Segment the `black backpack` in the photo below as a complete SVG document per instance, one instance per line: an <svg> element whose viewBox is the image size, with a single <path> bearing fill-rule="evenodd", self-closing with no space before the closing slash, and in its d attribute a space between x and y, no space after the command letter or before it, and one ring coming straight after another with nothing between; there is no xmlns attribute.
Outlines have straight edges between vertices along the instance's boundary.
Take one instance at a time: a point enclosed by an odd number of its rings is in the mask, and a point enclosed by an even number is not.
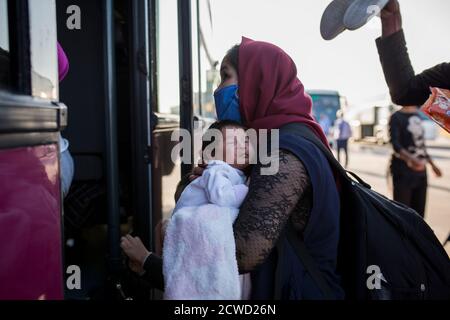
<svg viewBox="0 0 450 320"><path fill-rule="evenodd" d="M412 209L389 199L372 190L370 186L356 175L345 170L312 131L307 126L300 124L291 124L281 128L282 132L295 134L308 140L320 149L327 158L337 178L340 193L341 207L341 226L338 256L338 271L342 278L342 284L346 294L346 300L369 300L450 299L450 259L432 230L422 218ZM330 297L330 291L300 239L292 236L288 238L308 271L321 289L325 297Z"/></svg>

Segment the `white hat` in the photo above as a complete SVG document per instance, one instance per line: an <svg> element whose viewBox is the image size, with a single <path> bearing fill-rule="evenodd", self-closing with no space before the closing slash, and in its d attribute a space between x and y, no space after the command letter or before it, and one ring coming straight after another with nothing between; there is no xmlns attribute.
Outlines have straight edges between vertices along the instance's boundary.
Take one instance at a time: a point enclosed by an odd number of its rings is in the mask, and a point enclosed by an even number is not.
<svg viewBox="0 0 450 320"><path fill-rule="evenodd" d="M320 28L322 37L326 40L331 40L347 29L352 30L356 30L364 25L374 16L381 12L382 9L388 4L389 0L334 0L328 5L323 14Z"/></svg>

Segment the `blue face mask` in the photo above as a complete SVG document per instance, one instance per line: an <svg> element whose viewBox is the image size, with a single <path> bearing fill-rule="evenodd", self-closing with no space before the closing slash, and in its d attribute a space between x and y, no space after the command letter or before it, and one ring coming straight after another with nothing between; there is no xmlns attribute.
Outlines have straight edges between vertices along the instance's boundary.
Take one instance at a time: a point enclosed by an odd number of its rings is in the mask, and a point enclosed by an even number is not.
<svg viewBox="0 0 450 320"><path fill-rule="evenodd" d="M214 94L217 116L219 121L226 120L232 120L241 123L241 115L239 109L239 99L237 94L238 90L238 85L231 85L221 89Z"/></svg>

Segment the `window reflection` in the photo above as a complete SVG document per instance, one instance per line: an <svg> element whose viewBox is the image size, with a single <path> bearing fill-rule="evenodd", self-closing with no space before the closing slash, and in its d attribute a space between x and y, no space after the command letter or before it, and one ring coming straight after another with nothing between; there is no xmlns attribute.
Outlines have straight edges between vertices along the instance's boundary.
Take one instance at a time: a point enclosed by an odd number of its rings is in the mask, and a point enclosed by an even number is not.
<svg viewBox="0 0 450 320"><path fill-rule="evenodd" d="M48 99L58 99L58 79L57 46L56 23L56 6L54 0L41 0L37 1L29 1L30 31L30 36L31 40L30 44L32 73L32 96Z"/></svg>
<svg viewBox="0 0 450 320"><path fill-rule="evenodd" d="M10 57L9 50L10 52L9 43L9 36L8 17L8 13L7 0L0 0L0 89L10 88Z"/></svg>
<svg viewBox="0 0 450 320"><path fill-rule="evenodd" d="M200 89L201 83L201 76L202 78L200 67L200 51L199 34L198 5L198 1L192 1L191 4L192 37L192 68L193 72L192 77L193 85L193 107L194 115L200 116L202 115L201 104L201 93Z"/></svg>
<svg viewBox="0 0 450 320"><path fill-rule="evenodd" d="M158 112L179 115L179 68L178 23L178 19L177 0L159 0L157 3L157 46L158 76Z"/></svg>
<svg viewBox="0 0 450 320"><path fill-rule="evenodd" d="M191 1L192 41L192 78L194 115L210 118L216 118L214 104L213 93L219 82L218 62L217 55L212 51L213 25L209 0ZM177 0L158 0L157 5L157 22L158 78L158 112L179 115L179 70L178 21Z"/></svg>
<svg viewBox="0 0 450 320"><path fill-rule="evenodd" d="M211 0L198 0L199 12L199 32L200 54L200 68L201 90L201 98L202 116L209 118L216 118L214 103L213 93L219 82L220 78L218 69L219 67L218 55L214 52L212 47L213 33L213 24L211 12Z"/></svg>

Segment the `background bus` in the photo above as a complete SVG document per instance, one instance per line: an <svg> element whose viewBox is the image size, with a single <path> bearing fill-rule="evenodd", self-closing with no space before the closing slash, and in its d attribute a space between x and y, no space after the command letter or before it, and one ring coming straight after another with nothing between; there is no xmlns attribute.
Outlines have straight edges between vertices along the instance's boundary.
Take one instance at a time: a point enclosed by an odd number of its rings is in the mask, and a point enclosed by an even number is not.
<svg viewBox="0 0 450 320"><path fill-rule="evenodd" d="M345 112L347 108L347 99L339 94L339 92L330 90L307 90L306 92L311 96L313 103L313 115L315 118L321 125L328 137L331 142L333 139L331 136L332 132L332 128L337 118L337 112L340 110ZM326 125L323 123L328 123Z"/></svg>
<svg viewBox="0 0 450 320"><path fill-rule="evenodd" d="M307 90L306 92L311 96L313 103L313 114L316 119L319 120L321 115L326 115L330 120L333 124L336 120L337 111L341 110L345 111L347 105L347 101L345 97L341 96L338 91L324 90Z"/></svg>

